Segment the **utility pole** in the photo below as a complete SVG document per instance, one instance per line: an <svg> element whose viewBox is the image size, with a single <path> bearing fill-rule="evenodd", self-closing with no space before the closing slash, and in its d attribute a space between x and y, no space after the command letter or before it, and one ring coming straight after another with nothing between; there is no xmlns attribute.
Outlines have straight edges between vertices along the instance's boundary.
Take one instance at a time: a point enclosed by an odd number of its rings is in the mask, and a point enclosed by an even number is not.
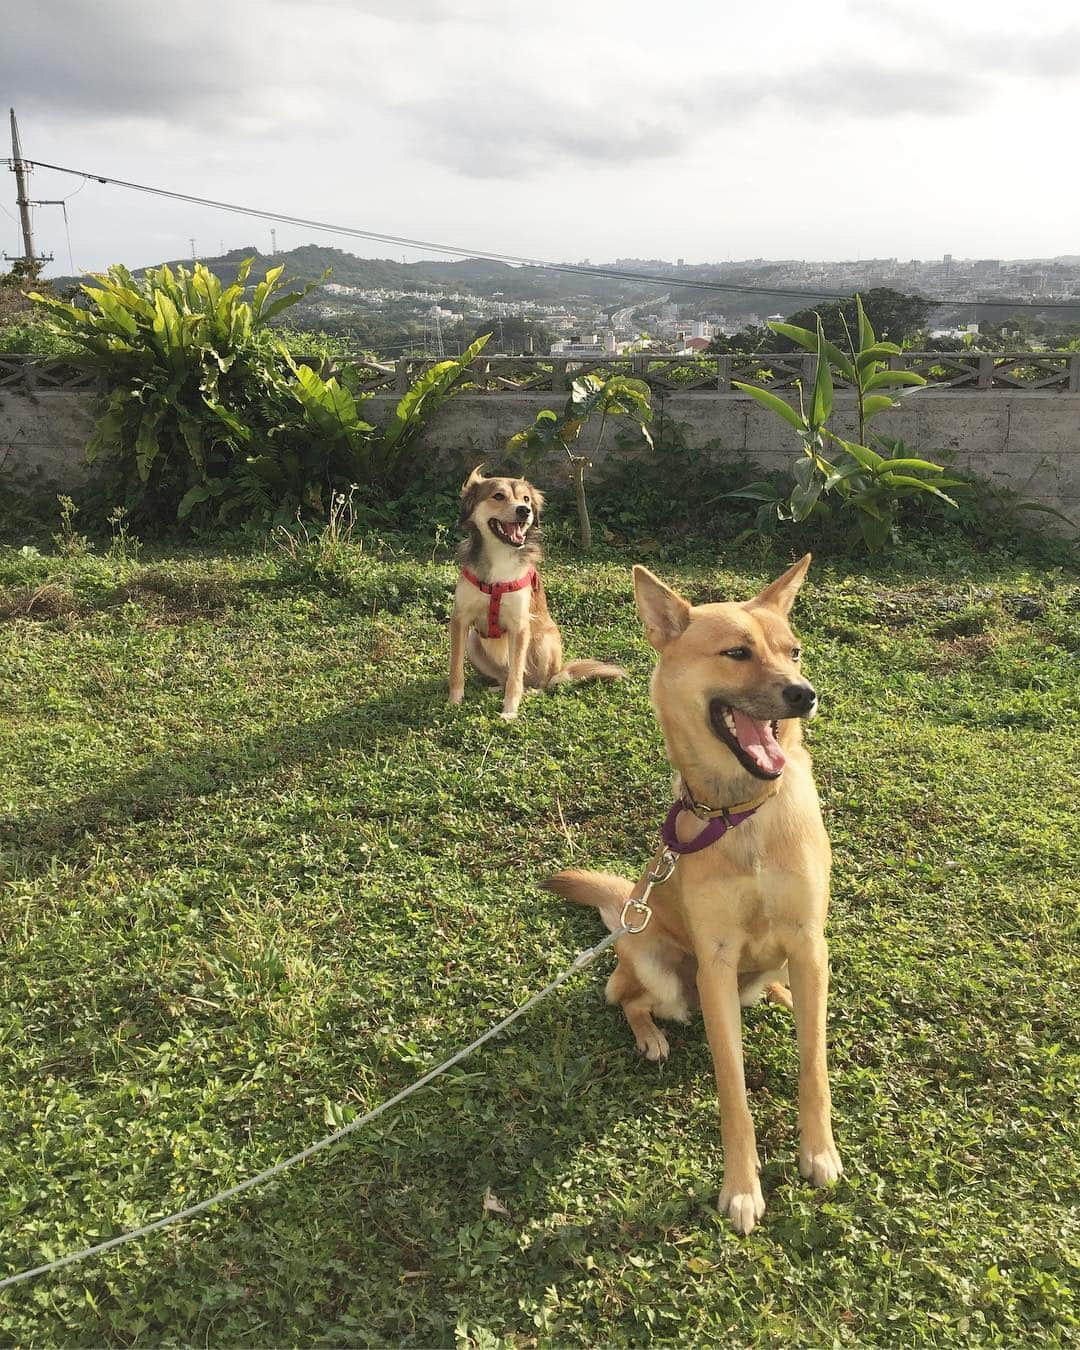
<svg viewBox="0 0 1080 1350"><path fill-rule="evenodd" d="M14 262L25 261L29 270L33 274L35 264L52 260L52 255L35 255L33 240L31 212L31 202L28 195L30 169L22 157L16 114L14 108L9 108L12 150L12 170L16 176L17 199L24 253L20 258L4 254L5 259Z"/></svg>
<svg viewBox="0 0 1080 1350"><path fill-rule="evenodd" d="M192 260L196 261L196 240L193 236L188 238L190 243Z"/></svg>
<svg viewBox="0 0 1080 1350"><path fill-rule="evenodd" d="M276 258L277 253L276 232L276 228L272 227L270 231L271 237L271 259Z"/></svg>

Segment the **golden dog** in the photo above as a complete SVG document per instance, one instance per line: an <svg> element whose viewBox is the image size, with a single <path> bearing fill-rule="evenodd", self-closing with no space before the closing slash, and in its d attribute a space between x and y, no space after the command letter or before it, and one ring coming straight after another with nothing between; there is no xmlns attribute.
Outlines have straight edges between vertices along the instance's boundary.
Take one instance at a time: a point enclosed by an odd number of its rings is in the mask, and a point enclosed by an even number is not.
<svg viewBox="0 0 1080 1350"><path fill-rule="evenodd" d="M739 1232L749 1233L764 1210L754 1129L745 1094L740 1009L763 995L794 1010L799 1052L800 1171L816 1185L833 1184L843 1172L832 1134L825 1037L828 972L825 927L831 856L800 720L816 713L817 695L800 670L800 647L788 623L788 613L809 566L809 554L751 601L693 606L641 566L634 568L636 599L648 640L659 653L650 691L675 774L676 801L663 829L666 846L652 867L657 877L672 867L648 901L654 916L645 930L618 938L618 964L607 985L608 1000L621 1004L640 1050L652 1061L667 1057L668 1043L654 1016L685 1020L693 1006L703 1011L719 1095L725 1171L719 1203ZM625 903L643 893L616 876L567 870L544 884L573 901L597 906L611 932L642 912Z"/></svg>
<svg viewBox="0 0 1080 1350"><path fill-rule="evenodd" d="M525 687L548 689L571 680L623 678L626 673L621 667L590 660L577 660L564 665L560 632L550 616L536 565L541 556L538 522L543 505L543 495L524 478L484 477L477 466L462 487L460 525L469 532L458 553L462 568L455 592L451 625L449 701L460 705L464 695L464 654L478 671L505 689L501 717L511 721L516 715Z"/></svg>

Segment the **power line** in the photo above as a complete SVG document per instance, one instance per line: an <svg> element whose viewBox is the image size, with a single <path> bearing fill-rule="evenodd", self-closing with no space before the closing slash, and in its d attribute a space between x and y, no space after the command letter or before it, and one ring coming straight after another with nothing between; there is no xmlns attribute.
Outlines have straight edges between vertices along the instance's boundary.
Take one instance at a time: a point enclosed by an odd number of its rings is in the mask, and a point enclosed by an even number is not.
<svg viewBox="0 0 1080 1350"><path fill-rule="evenodd" d="M550 262L525 256L446 244L385 233L197 196L60 165L24 159L23 163L33 167L91 179L99 183L250 217L275 221L322 232L465 258L474 258L586 277L602 277L645 284L738 294L779 296L807 300L850 299L852 291L814 290L690 279L633 272L620 269ZM989 300L922 296L928 303L938 306L987 306L1040 309L1079 309L1080 302Z"/></svg>

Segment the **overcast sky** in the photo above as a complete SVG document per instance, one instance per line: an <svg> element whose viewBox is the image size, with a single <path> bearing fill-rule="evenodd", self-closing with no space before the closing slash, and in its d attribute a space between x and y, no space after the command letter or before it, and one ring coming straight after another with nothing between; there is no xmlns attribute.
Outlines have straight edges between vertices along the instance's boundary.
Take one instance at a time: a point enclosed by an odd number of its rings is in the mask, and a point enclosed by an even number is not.
<svg viewBox="0 0 1080 1350"><path fill-rule="evenodd" d="M785 0L736 7L720 0L586 5L570 0L529 5L483 0L0 0L0 99L18 109L25 156L180 191L413 237L558 260L680 256L691 262L750 257L1028 257L1080 252L1080 176L1076 168L1080 18L1077 5L1051 0L1034 10L1013 0L907 0L903 3ZM73 260L77 268L144 264L198 252L269 242L268 225L89 182L68 202ZM35 213L38 248L55 252L54 272L71 270L62 217L54 207ZM320 239L367 256L401 256L400 251L280 225L279 248ZM0 242L19 253L12 176L0 178ZM75 193L82 180L38 170L31 181L35 198Z"/></svg>

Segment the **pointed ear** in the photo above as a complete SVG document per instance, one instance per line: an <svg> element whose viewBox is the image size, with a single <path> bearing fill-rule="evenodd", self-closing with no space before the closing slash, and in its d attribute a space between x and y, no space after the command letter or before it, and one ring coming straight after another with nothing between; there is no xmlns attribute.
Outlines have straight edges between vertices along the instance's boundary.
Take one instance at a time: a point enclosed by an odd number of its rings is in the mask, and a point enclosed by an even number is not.
<svg viewBox="0 0 1080 1350"><path fill-rule="evenodd" d="M463 484L461 490L462 497L477 483L483 481L484 476L482 471L484 467L483 462L473 469Z"/></svg>
<svg viewBox="0 0 1080 1350"><path fill-rule="evenodd" d="M529 486L531 490L534 518L538 521L545 504L545 500L544 496L540 490L530 483Z"/></svg>
<svg viewBox="0 0 1080 1350"><path fill-rule="evenodd" d="M462 487L460 504L459 527L464 528L469 522L481 494L481 489L486 480L482 472L483 465L478 465L469 475Z"/></svg>
<svg viewBox="0 0 1080 1350"><path fill-rule="evenodd" d="M647 640L659 652L683 632L689 623L691 607L688 601L663 583L645 567L638 565L633 568L636 605L645 628Z"/></svg>
<svg viewBox="0 0 1080 1350"><path fill-rule="evenodd" d="M760 593L751 603L752 605L768 607L778 611L785 617L789 614L796 596L805 578L813 555L807 553L803 558L782 575L767 586Z"/></svg>

